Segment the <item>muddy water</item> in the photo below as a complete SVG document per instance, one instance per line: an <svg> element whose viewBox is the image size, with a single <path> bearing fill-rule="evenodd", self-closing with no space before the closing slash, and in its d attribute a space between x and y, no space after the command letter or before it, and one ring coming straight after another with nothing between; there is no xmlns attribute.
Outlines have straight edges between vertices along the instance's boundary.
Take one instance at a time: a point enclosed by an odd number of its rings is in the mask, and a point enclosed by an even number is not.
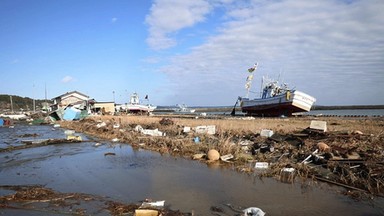
<svg viewBox="0 0 384 216"><path fill-rule="evenodd" d="M178 209L185 213L194 211L195 215L212 215L211 206L222 207L229 216L236 214L224 205L229 204L239 207L259 207L270 215L384 215L384 199L378 198L370 202L357 202L336 192L344 189L321 184L313 186L304 186L300 184L290 184L282 183L270 178L259 179L256 175L241 174L215 165L208 166L204 163L142 150L134 150L129 145L97 140L82 135L85 142L73 144L61 144L0 153L0 185L15 185L40 184L60 192L74 192L105 196L117 201L126 203L137 202L146 198L150 198L154 200L165 200L167 205L172 209ZM65 138L64 129L55 129L51 126L34 126L16 125L14 129L6 128L0 128L0 148L12 145L20 145L22 140L53 138ZM37 133L37 137L20 137L20 135ZM105 155L105 153L115 153L115 155ZM7 192L1 190L0 195ZM95 146L96 142L103 145ZM0 213L6 211L0 208ZM22 212L23 216L29 212ZM36 212L30 212L32 216Z"/></svg>

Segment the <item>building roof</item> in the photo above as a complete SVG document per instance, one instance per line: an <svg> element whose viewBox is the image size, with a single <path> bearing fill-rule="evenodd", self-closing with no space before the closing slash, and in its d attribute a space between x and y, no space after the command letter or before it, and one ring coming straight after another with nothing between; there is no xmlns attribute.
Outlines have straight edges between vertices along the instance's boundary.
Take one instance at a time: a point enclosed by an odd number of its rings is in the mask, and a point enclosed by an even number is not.
<svg viewBox="0 0 384 216"><path fill-rule="evenodd" d="M89 98L89 96L84 94L77 91L70 91L72 92L68 92L64 94L63 94L52 99L52 100L58 98L62 98L68 95L70 95L76 93L85 97Z"/></svg>

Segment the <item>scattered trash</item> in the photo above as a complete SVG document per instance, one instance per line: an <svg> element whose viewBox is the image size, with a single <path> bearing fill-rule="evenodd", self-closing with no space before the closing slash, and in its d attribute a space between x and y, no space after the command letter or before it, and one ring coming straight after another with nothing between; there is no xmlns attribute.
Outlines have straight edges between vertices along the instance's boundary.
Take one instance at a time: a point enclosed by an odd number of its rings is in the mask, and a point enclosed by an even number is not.
<svg viewBox="0 0 384 216"><path fill-rule="evenodd" d="M327 130L327 125L326 121L320 121L312 120L310 124L310 129L318 130L324 132L328 131Z"/></svg>
<svg viewBox="0 0 384 216"><path fill-rule="evenodd" d="M82 141L82 137L81 136L71 135L67 135L66 139L69 140L73 140Z"/></svg>
<svg viewBox="0 0 384 216"><path fill-rule="evenodd" d="M64 133L66 135L72 135L76 132L73 130L65 130Z"/></svg>
<svg viewBox="0 0 384 216"><path fill-rule="evenodd" d="M257 169L267 169L269 166L268 162L256 162L255 167Z"/></svg>
<svg viewBox="0 0 384 216"><path fill-rule="evenodd" d="M352 134L363 135L363 132L359 131L360 130L356 130L352 132L354 133Z"/></svg>
<svg viewBox="0 0 384 216"><path fill-rule="evenodd" d="M183 129L184 134L185 133L189 133L191 131L191 127L189 127L185 126Z"/></svg>
<svg viewBox="0 0 384 216"><path fill-rule="evenodd" d="M135 212L135 216L158 216L159 214L160 213L156 210L150 209L136 209Z"/></svg>
<svg viewBox="0 0 384 216"><path fill-rule="evenodd" d="M311 155L310 155L301 162L302 163L306 164L309 163L308 161L312 156L313 155L317 153L318 153L318 149L317 148L314 152L313 151Z"/></svg>
<svg viewBox="0 0 384 216"><path fill-rule="evenodd" d="M204 158L206 155L207 154L201 153L200 154L196 154L192 156L192 159L197 160Z"/></svg>
<svg viewBox="0 0 384 216"><path fill-rule="evenodd" d="M95 126L98 128L105 127L106 125L106 123L104 122L100 122L102 123L99 123Z"/></svg>
<svg viewBox="0 0 384 216"><path fill-rule="evenodd" d="M219 160L220 156L219 152L217 150L213 149L209 150L207 155L209 160L214 160L212 161Z"/></svg>
<svg viewBox="0 0 384 216"><path fill-rule="evenodd" d="M141 133L145 135L156 136L166 136L166 133L164 133L160 131L157 129L142 129L144 128L140 125L137 125L134 130Z"/></svg>
<svg viewBox="0 0 384 216"><path fill-rule="evenodd" d="M258 153L262 153L273 152L274 150L274 146L272 144L260 143L262 144L254 143L251 148L252 155L256 155Z"/></svg>
<svg viewBox="0 0 384 216"><path fill-rule="evenodd" d="M268 144L268 145L266 144L261 146L260 145L259 151L260 149L260 153L272 152L274 151L274 147L273 146Z"/></svg>
<svg viewBox="0 0 384 216"><path fill-rule="evenodd" d="M114 138L110 141L114 142L118 142L120 140L118 138Z"/></svg>
<svg viewBox="0 0 384 216"><path fill-rule="evenodd" d="M138 125L133 129L137 132L141 132L143 129L144 128L140 125Z"/></svg>
<svg viewBox="0 0 384 216"><path fill-rule="evenodd" d="M114 123L113 128L116 129L120 128L120 125L119 124L115 124Z"/></svg>
<svg viewBox="0 0 384 216"><path fill-rule="evenodd" d="M160 201L148 202L143 202L140 208L156 207L163 207L165 203L165 200Z"/></svg>
<svg viewBox="0 0 384 216"><path fill-rule="evenodd" d="M54 124L53 127L56 128L60 128L60 124Z"/></svg>
<svg viewBox="0 0 384 216"><path fill-rule="evenodd" d="M220 160L227 162L227 161L232 159L235 157L231 154L226 154L228 155L224 155L220 157Z"/></svg>
<svg viewBox="0 0 384 216"><path fill-rule="evenodd" d="M200 141L199 137L195 137L194 140L195 143L199 143Z"/></svg>
<svg viewBox="0 0 384 216"><path fill-rule="evenodd" d="M4 125L4 121L1 117L0 119L0 126L3 126Z"/></svg>
<svg viewBox="0 0 384 216"><path fill-rule="evenodd" d="M265 211L264 213L260 208L255 207L251 207L243 210L244 214L244 216L263 216L265 215Z"/></svg>
<svg viewBox="0 0 384 216"><path fill-rule="evenodd" d="M239 142L239 145L244 146L248 146L253 144L255 142L253 142L249 140L243 140Z"/></svg>
<svg viewBox="0 0 384 216"><path fill-rule="evenodd" d="M264 129L262 131L261 129L260 136L265 137L271 137L274 133L272 130Z"/></svg>
<svg viewBox="0 0 384 216"><path fill-rule="evenodd" d="M98 147L104 144L99 143L94 144L95 147Z"/></svg>
<svg viewBox="0 0 384 216"><path fill-rule="evenodd" d="M286 167L286 168L281 169L280 174L280 181L288 183L292 183L294 180L295 168L290 167Z"/></svg>
<svg viewBox="0 0 384 216"><path fill-rule="evenodd" d="M117 154L110 152L106 152L108 153L104 153L104 156L115 156Z"/></svg>
<svg viewBox="0 0 384 216"><path fill-rule="evenodd" d="M216 126L214 125L208 125L206 126L199 126L195 127L195 129L196 133L207 134L208 134L212 135L216 133Z"/></svg>
<svg viewBox="0 0 384 216"><path fill-rule="evenodd" d="M200 113L200 116L207 116L207 113L203 112L205 113Z"/></svg>
<svg viewBox="0 0 384 216"><path fill-rule="evenodd" d="M145 135L156 136L165 136L166 134L162 132L157 129L152 129L154 130L148 129L145 129L141 130L141 133Z"/></svg>

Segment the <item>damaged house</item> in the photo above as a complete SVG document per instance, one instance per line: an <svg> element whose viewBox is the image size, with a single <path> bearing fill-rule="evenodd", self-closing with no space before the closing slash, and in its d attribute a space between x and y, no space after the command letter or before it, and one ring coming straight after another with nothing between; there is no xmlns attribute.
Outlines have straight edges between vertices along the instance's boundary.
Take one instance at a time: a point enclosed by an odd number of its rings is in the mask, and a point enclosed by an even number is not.
<svg viewBox="0 0 384 216"><path fill-rule="evenodd" d="M80 119L82 115L87 115L90 109L90 108L89 104L94 100L90 100L88 96L77 91L71 91L56 97L52 99L53 101L53 105L51 106L53 111L50 115L53 119L58 120L73 120Z"/></svg>
<svg viewBox="0 0 384 216"><path fill-rule="evenodd" d="M115 111L115 103L113 102L92 102L91 105L91 111L95 113L105 114L114 115Z"/></svg>

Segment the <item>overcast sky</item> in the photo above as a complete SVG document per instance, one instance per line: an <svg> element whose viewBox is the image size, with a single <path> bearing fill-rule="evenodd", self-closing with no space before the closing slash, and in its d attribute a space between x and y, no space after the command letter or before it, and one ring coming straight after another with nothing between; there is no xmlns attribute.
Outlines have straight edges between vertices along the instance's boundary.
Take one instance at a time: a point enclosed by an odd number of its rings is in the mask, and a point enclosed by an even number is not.
<svg viewBox="0 0 384 216"><path fill-rule="evenodd" d="M137 92L143 98L148 95L151 103L158 105L172 105L184 103L190 106L205 105L233 105L238 97L246 94L245 83L249 68L258 61L259 66L254 76L251 97L259 97L261 79L264 75L275 78L315 97L318 105L369 105L384 104L384 0L378 0L238 0L126 0L122 1L102 0L0 0L0 94L9 94L44 99L46 86L48 99L70 91L79 91L99 101L128 102L130 93Z"/></svg>

